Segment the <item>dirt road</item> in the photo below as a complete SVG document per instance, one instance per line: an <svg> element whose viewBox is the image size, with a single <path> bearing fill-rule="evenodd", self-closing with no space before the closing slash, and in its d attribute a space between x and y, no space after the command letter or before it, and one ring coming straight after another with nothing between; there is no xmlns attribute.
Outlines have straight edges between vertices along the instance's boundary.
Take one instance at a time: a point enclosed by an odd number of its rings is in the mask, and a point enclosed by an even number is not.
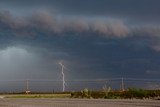
<svg viewBox="0 0 160 107"><path fill-rule="evenodd" d="M45 99L47 98L43 99L37 98L39 99L33 98L34 99L28 98L29 99L13 98L12 99L6 98L2 98L4 99L0 99L0 107L160 107L160 100L119 100L121 99L115 100L116 99L112 100L110 99L104 100L100 99L94 100L96 99Z"/></svg>

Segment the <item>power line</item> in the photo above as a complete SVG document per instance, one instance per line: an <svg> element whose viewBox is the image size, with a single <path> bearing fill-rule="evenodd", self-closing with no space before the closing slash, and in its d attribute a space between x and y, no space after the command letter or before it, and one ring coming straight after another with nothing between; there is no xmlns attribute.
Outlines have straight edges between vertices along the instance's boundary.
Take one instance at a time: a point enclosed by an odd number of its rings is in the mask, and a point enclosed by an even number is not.
<svg viewBox="0 0 160 107"><path fill-rule="evenodd" d="M65 80L67 82L85 82L89 81L94 82L103 81L101 82L105 81L103 82L108 81L115 81L122 80L122 78L110 78L106 79L102 78L103 79L79 79ZM159 82L160 80L160 79L152 79L138 78L123 78L123 81L147 81L151 82L151 81L155 82L155 81ZM61 80L46 79L27 79L28 81L39 82L60 82ZM14 79L16 80L0 80L0 82L23 82L27 80L21 79L16 79L18 80Z"/></svg>

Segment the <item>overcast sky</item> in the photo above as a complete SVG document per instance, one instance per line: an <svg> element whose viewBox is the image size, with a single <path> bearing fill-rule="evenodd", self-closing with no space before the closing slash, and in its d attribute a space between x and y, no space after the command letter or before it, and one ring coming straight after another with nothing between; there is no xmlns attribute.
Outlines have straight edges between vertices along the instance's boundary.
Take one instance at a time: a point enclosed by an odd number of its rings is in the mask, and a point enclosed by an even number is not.
<svg viewBox="0 0 160 107"><path fill-rule="evenodd" d="M33 79L49 79L56 80L60 78L60 65L57 63L62 62L69 70L65 70L67 80L80 79L114 78L117 77L145 78L152 79L160 77L160 16L159 12L160 8L160 0L0 0L0 80Z"/></svg>

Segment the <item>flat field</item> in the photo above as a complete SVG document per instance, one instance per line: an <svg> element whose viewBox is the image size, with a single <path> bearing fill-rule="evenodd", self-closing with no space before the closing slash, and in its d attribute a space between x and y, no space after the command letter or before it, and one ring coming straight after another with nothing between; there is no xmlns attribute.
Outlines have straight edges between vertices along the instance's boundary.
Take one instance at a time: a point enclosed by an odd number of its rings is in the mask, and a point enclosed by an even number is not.
<svg viewBox="0 0 160 107"><path fill-rule="evenodd" d="M5 98L70 98L71 94L27 94L29 95L25 94L14 94L16 95L12 94L14 95L4 95ZM4 97L2 96L1 96L2 98Z"/></svg>
<svg viewBox="0 0 160 107"><path fill-rule="evenodd" d="M143 100L131 99L133 100L127 99L79 99L61 98L0 98L0 107L160 107L160 100Z"/></svg>

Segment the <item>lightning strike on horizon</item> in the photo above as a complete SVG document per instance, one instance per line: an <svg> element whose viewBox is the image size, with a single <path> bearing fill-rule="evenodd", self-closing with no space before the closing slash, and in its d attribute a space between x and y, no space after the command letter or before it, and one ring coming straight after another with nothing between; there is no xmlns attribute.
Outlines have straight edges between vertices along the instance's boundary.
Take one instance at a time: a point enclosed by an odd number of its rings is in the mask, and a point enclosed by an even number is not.
<svg viewBox="0 0 160 107"><path fill-rule="evenodd" d="M66 91L65 90L65 82L66 84L65 80L64 67L64 66L60 61L59 65L60 63L61 69L62 81L62 92Z"/></svg>

